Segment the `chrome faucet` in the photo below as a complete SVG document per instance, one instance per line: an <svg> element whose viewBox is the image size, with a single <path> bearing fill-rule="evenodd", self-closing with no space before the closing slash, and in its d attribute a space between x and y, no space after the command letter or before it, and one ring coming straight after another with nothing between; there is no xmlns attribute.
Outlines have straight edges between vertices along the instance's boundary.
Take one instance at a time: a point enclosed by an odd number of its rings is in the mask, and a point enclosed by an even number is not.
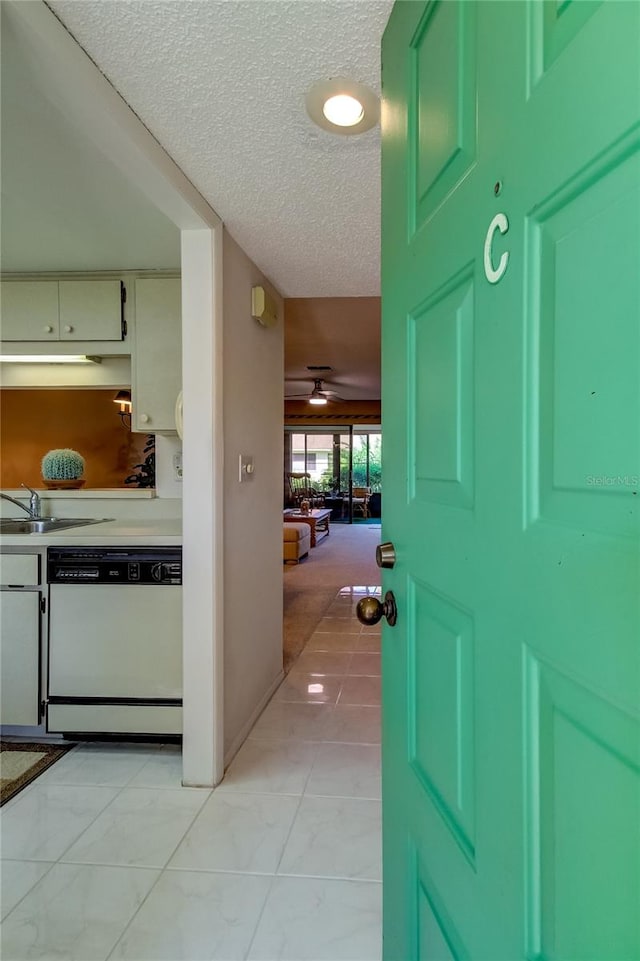
<svg viewBox="0 0 640 961"><path fill-rule="evenodd" d="M31 519L39 519L41 516L41 507L40 498L37 492L23 483L21 486L30 491L30 503L29 507L10 496L0 491L0 498L10 501L19 507L27 513Z"/></svg>

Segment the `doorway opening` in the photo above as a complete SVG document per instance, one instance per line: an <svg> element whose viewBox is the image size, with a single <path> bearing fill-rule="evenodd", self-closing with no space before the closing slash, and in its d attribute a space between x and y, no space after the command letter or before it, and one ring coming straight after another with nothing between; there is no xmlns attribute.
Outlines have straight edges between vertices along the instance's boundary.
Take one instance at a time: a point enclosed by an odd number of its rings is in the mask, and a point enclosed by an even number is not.
<svg viewBox="0 0 640 961"><path fill-rule="evenodd" d="M379 426L350 425L316 428L285 427L284 456L284 508L298 507L303 500L308 500L311 507L321 506L331 511L331 523L380 523L382 504L381 430Z"/></svg>

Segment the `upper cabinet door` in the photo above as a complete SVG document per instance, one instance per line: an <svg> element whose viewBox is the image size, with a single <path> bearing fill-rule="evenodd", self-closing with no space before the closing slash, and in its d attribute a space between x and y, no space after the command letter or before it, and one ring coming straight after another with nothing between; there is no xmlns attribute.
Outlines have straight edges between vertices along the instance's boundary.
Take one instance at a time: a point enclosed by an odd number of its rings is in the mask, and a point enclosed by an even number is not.
<svg viewBox="0 0 640 961"><path fill-rule="evenodd" d="M60 340L86 341L91 340L122 340L122 315L121 282L117 280L95 280L79 281L59 281L59 304Z"/></svg>
<svg viewBox="0 0 640 961"><path fill-rule="evenodd" d="M135 350L132 356L132 372L133 432L176 432L175 408L177 396L181 387L181 278L150 278L135 280Z"/></svg>
<svg viewBox="0 0 640 961"><path fill-rule="evenodd" d="M1 285L1 295L0 310L1 322L0 335L3 341L25 341L29 340L48 341L56 341L59 337L58 281L3 281Z"/></svg>

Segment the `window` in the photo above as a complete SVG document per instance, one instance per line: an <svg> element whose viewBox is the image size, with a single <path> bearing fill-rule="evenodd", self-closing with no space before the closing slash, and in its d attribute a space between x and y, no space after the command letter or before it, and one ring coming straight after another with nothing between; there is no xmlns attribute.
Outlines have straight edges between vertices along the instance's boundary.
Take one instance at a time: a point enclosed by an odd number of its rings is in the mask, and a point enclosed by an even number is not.
<svg viewBox="0 0 640 961"><path fill-rule="evenodd" d="M331 435L324 435L309 433L305 434L291 433L291 470L295 472L302 472L309 473L314 484L324 489L324 476L329 468L330 463L332 439Z"/></svg>
<svg viewBox="0 0 640 961"><path fill-rule="evenodd" d="M368 487L372 493L381 494L382 481L381 472L381 430L358 426L345 429L335 428L330 434L310 429L302 434L286 428L287 441L286 445L285 470L308 473L314 487L327 495L348 500L351 487ZM345 519L344 511L339 519Z"/></svg>

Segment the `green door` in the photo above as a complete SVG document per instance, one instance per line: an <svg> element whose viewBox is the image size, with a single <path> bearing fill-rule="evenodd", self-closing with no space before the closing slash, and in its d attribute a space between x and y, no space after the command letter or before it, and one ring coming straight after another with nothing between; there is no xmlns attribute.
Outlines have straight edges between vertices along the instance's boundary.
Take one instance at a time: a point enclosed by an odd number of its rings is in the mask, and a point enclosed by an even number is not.
<svg viewBox="0 0 640 961"><path fill-rule="evenodd" d="M383 578L398 600L398 623L383 632L384 931L386 961L469 959L476 961L629 961L640 958L639 650L640 275L640 3L608 1L461 2L397 2L383 40L383 322L384 538L395 543L397 563Z"/></svg>

